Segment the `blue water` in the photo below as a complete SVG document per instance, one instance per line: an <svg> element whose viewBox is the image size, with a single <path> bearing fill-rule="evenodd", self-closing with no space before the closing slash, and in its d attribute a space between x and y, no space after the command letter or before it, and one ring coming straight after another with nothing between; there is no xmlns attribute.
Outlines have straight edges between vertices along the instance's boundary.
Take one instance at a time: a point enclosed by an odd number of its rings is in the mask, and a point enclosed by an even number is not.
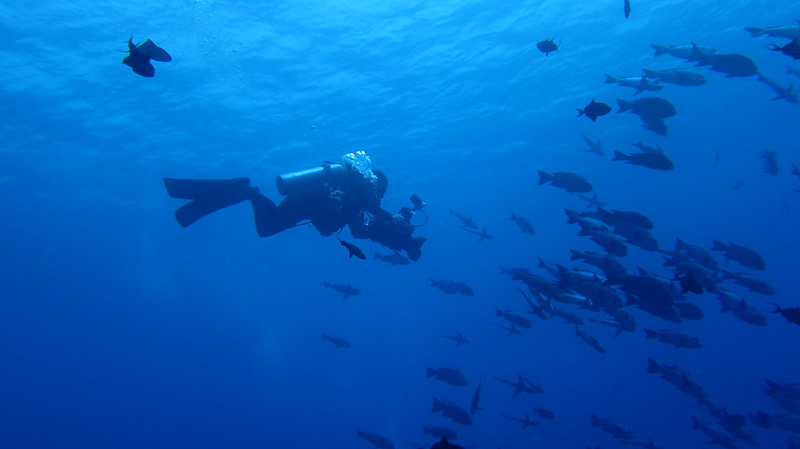
<svg viewBox="0 0 800 449"><path fill-rule="evenodd" d="M799 327L771 313L770 301L797 308L799 180L791 174L791 162L800 163L800 105L772 99L774 92L754 78L729 78L665 55L655 58L649 44L706 46L749 56L763 73L783 85L800 83L784 66L800 69L800 63L764 47L788 40L750 37L744 26L792 25L800 13L797 3L783 0L698 1L634 0L631 18L624 19L621 1L358 0L270 2L203 1L74 2L9 0L0 5L0 205L0 448L370 448L355 429L384 435L398 448L427 448L436 441L422 433L423 426L445 425L457 431L463 447L496 448L628 447L590 424L592 413L628 425L639 442L651 438L665 448L706 447L707 437L691 429L691 415L715 422L691 397L646 371L648 357L686 369L711 397L734 413L783 412L762 392L765 379L800 383ZM584 327L608 348L601 355L574 336L574 329L555 317L507 338L494 308L527 312L516 282L499 273L501 267L527 267L542 275L537 259L572 266L569 249L602 250L565 221L564 208L582 209L586 203L552 186L537 186L537 170L580 172L611 209L640 211L655 223L654 234L662 247L671 249L676 237L708 249L714 239L746 245L764 255L768 269L754 274L775 286L779 295L767 298L726 283L768 317L768 327L755 327L722 312L715 294L689 296L705 313L705 319L673 324L629 306L639 330L614 337L614 329L588 321ZM427 238L420 261L404 266L345 258L344 248L307 225L263 240L255 234L249 207L241 205L220 211L183 230L174 222L173 211L183 203L167 196L160 178L223 178L246 176L275 200L274 176L313 165L364 149L391 182L383 206L394 212L415 192L427 202L428 223L417 232ZM611 113L595 122L574 115L593 98L615 106L617 98L630 99L633 89L603 83L606 74L636 76L642 67L693 69L710 80L700 88L668 85L658 94L678 108L665 138L644 129L636 115ZM137 43L149 37L172 54L173 62L157 63L154 79L141 78L121 63L130 35ZM677 168L664 173L609 160L613 149L628 151L636 140L664 147ZM430 411L433 396L467 406L478 381L482 381L482 408L471 427L459 426ZM678 349L644 338L643 328L677 328L703 339L702 349ZM622 263L672 277L661 256L632 247ZM792 433L747 424L761 448L786 448ZM471 384L459 388L425 377L425 367L451 367L465 372ZM535 407L551 409L558 418L525 430L502 416L532 414ZM519 395L490 376L512 379L521 374L541 384L543 395ZM474 297L448 295L428 285L431 278L466 282L476 291ZM464 231L449 209L472 217L495 237L485 242ZM781 170L775 178L762 171L761 151L776 150ZM357 285L363 295L343 300L322 281ZM524 235L509 218L512 212L528 217L537 229L536 236ZM604 143L605 158L586 152L581 132ZM534 44L552 37L562 47L545 57ZM473 342L459 348L439 335L458 331ZM336 350L321 333L347 338L353 348ZM372 242L356 241L369 254L388 251ZM583 318L605 316L581 310Z"/></svg>

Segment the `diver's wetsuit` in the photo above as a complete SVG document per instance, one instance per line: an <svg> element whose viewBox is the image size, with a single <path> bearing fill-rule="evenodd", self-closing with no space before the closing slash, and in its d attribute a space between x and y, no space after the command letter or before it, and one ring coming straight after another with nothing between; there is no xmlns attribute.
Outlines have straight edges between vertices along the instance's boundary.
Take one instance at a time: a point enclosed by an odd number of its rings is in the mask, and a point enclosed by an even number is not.
<svg viewBox="0 0 800 449"><path fill-rule="evenodd" d="M406 251L410 259L417 260L421 255L421 247L425 240L421 237L413 237L414 227L401 214L393 215L379 206L386 189L385 175L376 171L378 182L364 177L361 173L349 166L344 170L327 170L327 166L323 166L325 174L321 179L296 187L277 205L251 185L248 178L238 178L222 180L188 180L164 178L165 187L171 197L192 200L174 212L178 223L184 227L217 210L248 200L252 203L257 234L262 237L271 236L289 228L297 226L308 220L324 237L340 231L348 225L354 238L372 240L396 251Z"/></svg>

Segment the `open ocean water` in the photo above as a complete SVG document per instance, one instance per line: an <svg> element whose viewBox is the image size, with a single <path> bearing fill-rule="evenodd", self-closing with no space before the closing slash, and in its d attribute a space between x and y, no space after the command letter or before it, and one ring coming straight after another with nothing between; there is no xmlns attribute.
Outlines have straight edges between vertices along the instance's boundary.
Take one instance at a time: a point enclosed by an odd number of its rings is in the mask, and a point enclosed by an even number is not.
<svg viewBox="0 0 800 449"><path fill-rule="evenodd" d="M267 2L200 0L74 2L5 0L0 8L0 448L373 448L356 430L382 436L399 449L428 448L436 442L422 427L447 426L464 448L538 448L707 447L714 434L727 447L796 448L800 439L800 327L771 311L798 306L800 181L791 164L800 164L800 106L780 98L755 76L730 77L669 55L654 56L652 44L708 47L750 58L762 74L781 86L800 85L800 61L771 49L792 39L750 35L744 27L799 27L800 5L785 0L632 0L630 18L624 18L622 1L342 0ZM567 219L564 209L593 213L584 200L539 181L538 171L577 173L589 180L608 210L635 211L650 218L659 248L674 252L676 239L710 251L714 240L742 245L763 255L767 268L754 271L711 250L720 271L743 272L775 287L776 295L762 295L729 280L716 280L717 287L741 296L767 323L750 324L721 306L717 292L682 294L664 254L628 244L628 256L618 257L630 277L670 288L679 302L698 306L703 319L665 320L632 303L621 308L636 320L636 330L617 333L608 309L552 303L583 318L581 330L595 337L607 351L602 354L577 337L574 326L555 316L536 318L520 293L535 297L529 282L501 273L501 268L522 268L568 290L569 276L538 267L539 261L596 273L595 288L625 298L636 288L605 280L604 271L570 258L570 250L604 252ZM349 259L335 237L321 237L310 225L259 239L246 203L220 211L183 230L172 214L184 202L167 196L161 178L249 178L269 197L278 200L274 177L362 149L390 179L383 207L395 212L417 193L427 204L416 233L427 238L420 261L394 266L371 257L387 248L340 233L367 253L367 260ZM639 77L643 68L701 73L708 82L697 87L663 83L663 90L633 95L633 88L604 83L606 75ZM647 129L635 114L617 112L617 101L662 97L677 109L664 136ZM149 38L172 54L172 62L154 62L155 77L143 78L121 63L130 36L135 44ZM631 153L635 142L662 147L676 168L662 171L611 160L614 150ZM434 396L467 410L480 384L480 409L465 426L430 410ZM674 329L703 340L701 348L677 348L646 336L644 329ZM469 379L465 387L426 377L426 368L455 368ZM527 317L533 324L508 337L499 308ZM616 437L592 424L594 415L628 427L634 438ZM593 99L613 107L595 122L575 115ZM467 283L475 296L443 293L430 279ZM480 242L450 211L472 218L494 238ZM671 369L673 384L648 372L648 357ZM519 375L541 386L543 393L513 393ZM345 299L322 282L356 286L362 294ZM512 213L529 218L537 234L524 234L510 218ZM776 152L777 175L766 173L763 151ZM602 142L606 155L591 154L581 134ZM545 57L535 44L549 38L561 47ZM344 338L352 347L336 349L322 334ZM460 346L441 336L458 332L471 342ZM526 429L517 421L527 415L539 423ZM693 429L693 416L709 426L705 431ZM555 419L542 418L536 408L553 411ZM767 388L768 379L780 385L778 393Z"/></svg>

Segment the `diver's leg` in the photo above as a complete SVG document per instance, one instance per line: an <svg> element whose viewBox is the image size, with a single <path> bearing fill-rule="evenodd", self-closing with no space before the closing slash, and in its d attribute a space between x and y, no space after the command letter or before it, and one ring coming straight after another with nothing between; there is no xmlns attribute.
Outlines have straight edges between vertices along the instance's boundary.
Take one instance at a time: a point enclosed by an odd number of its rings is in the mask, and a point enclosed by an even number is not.
<svg viewBox="0 0 800 449"><path fill-rule="evenodd" d="M258 190L250 186L248 178L241 178L221 180L185 180L170 178L164 178L164 183L170 197L193 200L175 211L175 216L178 222L182 227L186 227L203 217L220 209L234 205L252 197Z"/></svg>
<svg viewBox="0 0 800 449"><path fill-rule="evenodd" d="M259 236L266 237L279 233L285 229L279 214L278 208L273 201L257 192L250 199L252 205L255 222L256 230Z"/></svg>

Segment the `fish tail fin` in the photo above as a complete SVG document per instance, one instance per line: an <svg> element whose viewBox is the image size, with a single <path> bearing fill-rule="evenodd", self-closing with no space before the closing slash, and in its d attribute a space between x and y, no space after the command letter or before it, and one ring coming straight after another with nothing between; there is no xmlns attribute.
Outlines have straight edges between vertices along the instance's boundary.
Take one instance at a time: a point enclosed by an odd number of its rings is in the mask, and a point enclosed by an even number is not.
<svg viewBox="0 0 800 449"><path fill-rule="evenodd" d="M656 338L658 334L657 333L655 330L646 328L644 329L646 336L646 338L650 339L651 338Z"/></svg>
<svg viewBox="0 0 800 449"><path fill-rule="evenodd" d="M772 304L776 309L771 313L781 313L783 310L780 305L771 302L768 304Z"/></svg>
<svg viewBox="0 0 800 449"><path fill-rule="evenodd" d="M654 56L659 56L664 54L667 53L667 48L664 46L659 45L655 44L651 44L651 46L654 50Z"/></svg>
<svg viewBox="0 0 800 449"><path fill-rule="evenodd" d="M712 250L724 251L728 249L728 246L722 242L718 240L713 240L712 246Z"/></svg>
<svg viewBox="0 0 800 449"><path fill-rule="evenodd" d="M751 37L756 37L761 36L765 34L765 30L763 28L755 27L746 27L743 29L749 33Z"/></svg>
<svg viewBox="0 0 800 449"><path fill-rule="evenodd" d="M578 116L576 117L580 117L584 115L585 113L586 112L582 109L578 108L575 109L578 111Z"/></svg>
<svg viewBox="0 0 800 449"><path fill-rule="evenodd" d="M577 250L571 249L571 255L570 260L575 260L582 259L584 256L585 255L581 252Z"/></svg>
<svg viewBox="0 0 800 449"><path fill-rule="evenodd" d="M432 368L426 367L426 378L428 378L436 376L437 371L436 370Z"/></svg>
<svg viewBox="0 0 800 449"><path fill-rule="evenodd" d="M617 80L615 77L608 74L605 74L606 77L605 82L607 84L611 84L616 82Z"/></svg>
<svg viewBox="0 0 800 449"><path fill-rule="evenodd" d="M652 358L648 358L648 366L647 373L659 373L663 372L663 367L657 362L653 359Z"/></svg>
<svg viewBox="0 0 800 449"><path fill-rule="evenodd" d="M554 176L550 174L541 170L538 170L539 178L538 185L541 185L549 182L553 180Z"/></svg>
<svg viewBox="0 0 800 449"><path fill-rule="evenodd" d="M612 160L628 160L629 158L629 156L619 151L615 150L614 153L614 158L613 156Z"/></svg>
<svg viewBox="0 0 800 449"><path fill-rule="evenodd" d="M632 109L633 107L633 103L622 99L617 99L617 101L619 108L616 113L620 113L625 112Z"/></svg>

